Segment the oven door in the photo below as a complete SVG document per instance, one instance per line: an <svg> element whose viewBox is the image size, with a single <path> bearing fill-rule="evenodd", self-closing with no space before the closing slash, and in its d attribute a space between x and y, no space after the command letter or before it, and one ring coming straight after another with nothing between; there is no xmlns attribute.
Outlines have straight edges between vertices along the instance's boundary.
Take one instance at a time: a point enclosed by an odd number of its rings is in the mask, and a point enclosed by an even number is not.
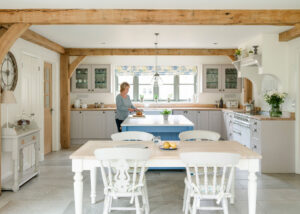
<svg viewBox="0 0 300 214"><path fill-rule="evenodd" d="M250 130L250 126L246 125L246 124L235 121L234 120L232 134L233 140L238 142L243 145L249 148L250 148L251 139Z"/></svg>

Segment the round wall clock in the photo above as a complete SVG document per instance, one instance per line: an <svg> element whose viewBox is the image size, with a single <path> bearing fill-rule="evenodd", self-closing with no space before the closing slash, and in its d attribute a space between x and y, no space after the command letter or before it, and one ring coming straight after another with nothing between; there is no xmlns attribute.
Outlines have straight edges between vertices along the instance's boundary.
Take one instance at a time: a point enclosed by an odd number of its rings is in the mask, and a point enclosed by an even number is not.
<svg viewBox="0 0 300 214"><path fill-rule="evenodd" d="M18 70L16 60L14 56L11 52L8 52L3 61L0 68L1 76L1 91L5 90L9 90L14 91L15 87L16 88L18 77Z"/></svg>

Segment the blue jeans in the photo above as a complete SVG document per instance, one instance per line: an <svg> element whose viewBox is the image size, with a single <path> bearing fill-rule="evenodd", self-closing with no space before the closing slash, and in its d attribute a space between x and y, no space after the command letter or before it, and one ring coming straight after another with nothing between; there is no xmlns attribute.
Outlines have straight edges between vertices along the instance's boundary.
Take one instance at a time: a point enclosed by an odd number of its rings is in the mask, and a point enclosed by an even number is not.
<svg viewBox="0 0 300 214"><path fill-rule="evenodd" d="M116 123L118 130L118 132L121 132L121 125L124 120L122 120L116 119Z"/></svg>

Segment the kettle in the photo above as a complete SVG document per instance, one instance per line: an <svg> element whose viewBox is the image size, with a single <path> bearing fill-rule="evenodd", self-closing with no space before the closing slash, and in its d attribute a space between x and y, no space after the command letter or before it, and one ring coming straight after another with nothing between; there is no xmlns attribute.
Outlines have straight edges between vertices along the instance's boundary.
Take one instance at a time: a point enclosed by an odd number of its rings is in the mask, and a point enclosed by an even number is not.
<svg viewBox="0 0 300 214"><path fill-rule="evenodd" d="M80 108L80 103L81 103L80 99L76 99L74 105L75 108Z"/></svg>

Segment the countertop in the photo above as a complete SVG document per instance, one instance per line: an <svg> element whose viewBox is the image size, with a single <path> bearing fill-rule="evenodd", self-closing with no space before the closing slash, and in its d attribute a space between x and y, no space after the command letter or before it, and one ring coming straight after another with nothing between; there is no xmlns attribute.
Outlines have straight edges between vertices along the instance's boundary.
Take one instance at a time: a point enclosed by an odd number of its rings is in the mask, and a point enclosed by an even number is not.
<svg viewBox="0 0 300 214"><path fill-rule="evenodd" d="M235 112L248 115L250 117L254 119L261 120L295 120L295 115L294 113L284 112L282 117L271 117L267 115L252 115L246 112L242 109L236 109L238 108L233 109L225 108L202 107L175 107L161 108L163 107L156 108L153 107L149 108L140 108L138 109L147 110L159 110L168 109L184 111L220 111ZM117 109L114 107L96 108L92 107L84 108L73 108L72 106L71 111L113 111Z"/></svg>
<svg viewBox="0 0 300 214"><path fill-rule="evenodd" d="M169 115L169 116L168 120L164 120L162 116L163 115L145 115L145 117L127 117L125 120L121 125L122 126L194 126L194 124L192 122L182 115Z"/></svg>

